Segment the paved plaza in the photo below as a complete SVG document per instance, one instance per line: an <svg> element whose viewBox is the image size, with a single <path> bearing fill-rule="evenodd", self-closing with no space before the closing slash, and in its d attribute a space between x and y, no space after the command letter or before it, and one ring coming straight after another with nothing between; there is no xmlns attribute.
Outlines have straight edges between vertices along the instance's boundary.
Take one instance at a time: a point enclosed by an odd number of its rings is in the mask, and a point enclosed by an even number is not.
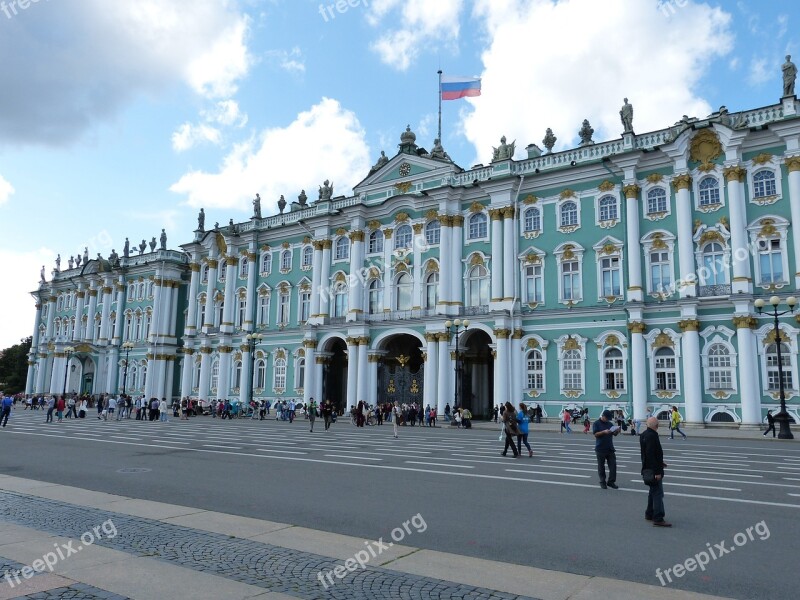
<svg viewBox="0 0 800 600"><path fill-rule="evenodd" d="M668 468L665 486L668 519L676 524L671 531L657 531L642 519L646 490L640 482L638 440L631 436L616 438L620 491L599 489L591 437L578 432L569 435L533 430L534 458L501 458L498 430L486 423L473 431L402 427L396 441L389 426L356 428L341 420L326 433L318 420L313 434L305 421L222 421L205 417L166 423L84 420L45 425L43 412L16 411L0 438L0 507L6 533L0 539L0 558L25 565L52 549L54 539L74 539L111 518L119 535L96 542L88 552L57 564L49 595L25 594L31 598L158 597L178 581L190 581L202 597L337 598L591 598L601 590L621 598L696 598L695 593L734 598L773 598L791 589L752 565L788 566L800 501L800 446L769 440L710 439L695 431L687 441L662 439ZM771 533L767 539L757 537L700 571L661 586L655 574L721 541L762 521ZM392 531L415 514L425 521L425 528L399 530L405 539L327 588L317 579L377 540L391 541ZM175 579L162 579L175 568Z"/></svg>

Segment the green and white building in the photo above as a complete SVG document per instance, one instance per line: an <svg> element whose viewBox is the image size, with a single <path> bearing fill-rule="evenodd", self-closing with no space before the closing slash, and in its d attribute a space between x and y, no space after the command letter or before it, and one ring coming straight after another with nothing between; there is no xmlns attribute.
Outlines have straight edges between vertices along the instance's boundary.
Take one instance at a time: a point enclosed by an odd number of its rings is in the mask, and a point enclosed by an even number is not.
<svg viewBox="0 0 800 600"><path fill-rule="evenodd" d="M753 300L797 293L800 239L791 225L800 221L800 104L791 96L779 104L735 114L722 109L705 119L687 119L660 130L595 144L585 129L577 149L543 153L531 143L526 160L505 158L514 153L503 141L491 163L463 170L437 146L429 153L418 147L412 131L403 132L396 156L381 159L350 196L334 196L326 181L316 201L306 201L305 193L280 213L243 222L187 234L180 251L160 250L58 270L33 293L38 304L27 391L59 393L64 389L99 394L123 391L154 397L332 399L344 408L358 402L417 401L440 409L456 401L480 416L502 401L537 403L551 418L567 407L589 407L593 417L607 407L640 417L677 404L689 423L732 422L755 426L777 405L777 346L771 320L757 317ZM798 419L798 323L790 313L780 320L788 411ZM468 318L456 342L445 321Z"/></svg>

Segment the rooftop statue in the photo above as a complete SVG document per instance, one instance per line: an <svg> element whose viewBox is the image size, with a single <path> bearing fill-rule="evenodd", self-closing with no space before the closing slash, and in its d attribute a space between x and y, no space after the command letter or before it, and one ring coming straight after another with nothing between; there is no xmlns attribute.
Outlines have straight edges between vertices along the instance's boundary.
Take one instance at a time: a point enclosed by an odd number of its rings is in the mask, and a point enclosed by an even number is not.
<svg viewBox="0 0 800 600"><path fill-rule="evenodd" d="M546 128L546 134L543 140L542 139L543 144L546 149L548 154L552 152L556 142L558 138L554 134L551 128Z"/></svg>
<svg viewBox="0 0 800 600"><path fill-rule="evenodd" d="M143 255L147 247L147 243L145 239L143 239L141 243L139 245L139 255Z"/></svg>
<svg viewBox="0 0 800 600"><path fill-rule="evenodd" d="M287 204L286 199L285 201L284 195L281 195L277 203L279 210L279 211L282 215Z"/></svg>
<svg viewBox="0 0 800 600"><path fill-rule="evenodd" d="M155 250L157 244L155 236L154 238L153 236L149 244L151 253L152 252L155 251Z"/></svg>
<svg viewBox="0 0 800 600"><path fill-rule="evenodd" d="M204 210L202 207L198 215L198 231L202 232L204 231L205 219L205 215Z"/></svg>
<svg viewBox="0 0 800 600"><path fill-rule="evenodd" d="M379 170L389 162L389 160L386 156L384 151L381 151L381 154L377 161L370 170L369 175Z"/></svg>
<svg viewBox="0 0 800 600"><path fill-rule="evenodd" d="M60 254L58 254L55 262L56 264L56 271L60 271L60 269L61 259Z"/></svg>
<svg viewBox="0 0 800 600"><path fill-rule="evenodd" d="M40 278L41 282L45 282L46 281L45 274L45 265L42 265L42 267L40 273Z"/></svg>
<svg viewBox="0 0 800 600"><path fill-rule="evenodd" d="M429 155L430 158L442 160L451 160L449 156L445 151L443 147L439 138L434 139L434 145Z"/></svg>
<svg viewBox="0 0 800 600"><path fill-rule="evenodd" d="M116 252L112 247L112 251L109 257L109 262L113 265L117 264L119 261L119 256Z"/></svg>
<svg viewBox="0 0 800 600"><path fill-rule="evenodd" d="M584 119L581 129L579 131L579 136L581 140L580 146L584 146L594 144L592 138L594 131L589 122L588 119Z"/></svg>
<svg viewBox="0 0 800 600"><path fill-rule="evenodd" d="M128 258L130 253L130 243L128 238L126 236L125 243L123 249L123 254L124 258Z"/></svg>
<svg viewBox="0 0 800 600"><path fill-rule="evenodd" d="M795 95L795 83L797 75L797 68L791 60L791 55L786 55L786 62L782 65L783 83L783 96L786 97Z"/></svg>
<svg viewBox="0 0 800 600"><path fill-rule="evenodd" d="M167 236L165 232L165 229L162 228L162 230L160 238L160 249L163 250L167 250Z"/></svg>
<svg viewBox="0 0 800 600"><path fill-rule="evenodd" d="M89 259L88 252L88 247L85 247L83 257L83 262L84 264L88 263Z"/></svg>
<svg viewBox="0 0 800 600"><path fill-rule="evenodd" d="M493 148L493 155L492 162L505 160L513 158L515 150L515 141L510 144L506 144L507 138L502 136L498 147Z"/></svg>
<svg viewBox="0 0 800 600"><path fill-rule="evenodd" d="M253 201L253 205L254 211L253 218L260 219L262 218L261 205L261 201L260 194L257 193L255 198Z"/></svg>
<svg viewBox="0 0 800 600"><path fill-rule="evenodd" d="M72 256L70 256L68 260L68 265L70 270L74 268L74 257Z"/></svg>
<svg viewBox="0 0 800 600"><path fill-rule="evenodd" d="M323 184L319 189L319 200L323 201L330 200L332 196L333 192L333 186L331 182L326 179Z"/></svg>
<svg viewBox="0 0 800 600"><path fill-rule="evenodd" d="M624 133L633 133L633 106L628 102L628 98L624 98L624 104L620 111L620 116L624 129Z"/></svg>
<svg viewBox="0 0 800 600"><path fill-rule="evenodd" d="M303 207L307 206L307 196L305 190L301 190L301 192L298 197L298 201L301 207Z"/></svg>
<svg viewBox="0 0 800 600"><path fill-rule="evenodd" d="M75 262L76 267L80 267L80 266L82 262L82 258L80 254L78 255L76 255Z"/></svg>

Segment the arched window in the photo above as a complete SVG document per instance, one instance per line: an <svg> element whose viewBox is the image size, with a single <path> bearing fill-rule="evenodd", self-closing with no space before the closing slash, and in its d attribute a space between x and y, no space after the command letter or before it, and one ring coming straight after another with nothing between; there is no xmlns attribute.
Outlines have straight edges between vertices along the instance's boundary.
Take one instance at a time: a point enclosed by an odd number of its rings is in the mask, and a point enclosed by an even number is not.
<svg viewBox="0 0 800 600"><path fill-rule="evenodd" d="M133 337L133 321L132 316L130 312L125 312L125 320L124 325L125 329L124 334L125 341L130 341Z"/></svg>
<svg viewBox="0 0 800 600"><path fill-rule="evenodd" d="M64 308L64 299L63 295L59 295L58 297L57 304L57 311L62 311Z"/></svg>
<svg viewBox="0 0 800 600"><path fill-rule="evenodd" d="M218 391L219 381L219 359L215 359L212 363L211 369L210 386L211 390ZM219 390L220 394L224 391L220 391Z"/></svg>
<svg viewBox="0 0 800 600"><path fill-rule="evenodd" d="M411 247L413 237L413 233L410 225L404 224L397 228L395 235L394 249L407 249Z"/></svg>
<svg viewBox="0 0 800 600"><path fill-rule="evenodd" d="M712 206L720 204L719 182L714 176L706 176L700 180L698 187L699 193L699 206Z"/></svg>
<svg viewBox="0 0 800 600"><path fill-rule="evenodd" d="M667 211L667 200L666 191L662 188L655 188L647 192L647 214L663 213Z"/></svg>
<svg viewBox="0 0 800 600"><path fill-rule="evenodd" d="M394 310L401 311L410 310L412 307L412 294L413 284L411 276L407 273L401 273L397 278L395 284L395 301Z"/></svg>
<svg viewBox="0 0 800 600"><path fill-rule="evenodd" d="M205 299L203 296L198 302L198 313L197 311L198 316L197 329L202 328L205 323L206 309L206 304Z"/></svg>
<svg viewBox="0 0 800 600"><path fill-rule="evenodd" d="M139 370L139 383L138 388L142 390L146 390L147 374L147 367L146 363L141 363Z"/></svg>
<svg viewBox="0 0 800 600"><path fill-rule="evenodd" d="M265 388L266 376L266 362L262 359L258 359L255 364L254 381L254 388L257 389L262 390Z"/></svg>
<svg viewBox="0 0 800 600"><path fill-rule="evenodd" d="M281 270L286 271L291 270L292 266L292 254L291 250L287 249L281 253Z"/></svg>
<svg viewBox="0 0 800 600"><path fill-rule="evenodd" d="M539 349L532 349L527 356L527 389L532 390L544 390L544 363L542 353Z"/></svg>
<svg viewBox="0 0 800 600"><path fill-rule="evenodd" d="M661 391L673 391L677 389L677 376L675 354L672 348L666 347L661 347L654 353L655 365L655 389Z"/></svg>
<svg viewBox="0 0 800 600"><path fill-rule="evenodd" d="M289 323L290 319L290 293L288 289L281 289L279 296L278 317L278 324L285 325Z"/></svg>
<svg viewBox="0 0 800 600"><path fill-rule="evenodd" d="M578 210L576 202L572 201L567 201L562 204L560 208L560 226L565 227L578 225Z"/></svg>
<svg viewBox="0 0 800 600"><path fill-rule="evenodd" d="M345 260L349 258L350 241L346 236L342 236L336 240L335 249L335 260Z"/></svg>
<svg viewBox="0 0 800 600"><path fill-rule="evenodd" d="M731 356L729 350L724 344L716 343L709 348L708 355L708 365L709 387L713 390L729 390L733 389L733 374Z"/></svg>
<svg viewBox="0 0 800 600"><path fill-rule="evenodd" d="M599 201L599 221L607 221L616 220L619 218L618 213L617 201L615 197L609 195L602 197Z"/></svg>
<svg viewBox="0 0 800 600"><path fill-rule="evenodd" d="M372 254L377 253L382 253L384 249L384 233L378 229L373 231L369 234L368 249L368 253Z"/></svg>
<svg viewBox="0 0 800 600"><path fill-rule="evenodd" d="M298 320L300 324L306 323L310 317L311 296L311 292L306 290L307 291L300 291L299 296L299 311Z"/></svg>
<svg viewBox="0 0 800 600"><path fill-rule="evenodd" d="M772 343L767 347L766 354L767 382L769 391L778 391L780 378L779 373L778 349L776 343ZM782 369L784 389L789 390L794 389L792 375L790 349L789 345L785 343L781 343L780 350L781 353L780 362Z"/></svg>
<svg viewBox="0 0 800 600"><path fill-rule="evenodd" d="M468 224L468 236L469 240L486 238L488 234L487 216L483 213L476 213L470 216Z"/></svg>
<svg viewBox="0 0 800 600"><path fill-rule="evenodd" d="M775 178L775 174L769 169L762 169L753 174L754 194L755 198L761 198L775 196L777 193Z"/></svg>
<svg viewBox="0 0 800 600"><path fill-rule="evenodd" d="M305 388L305 358L299 358L297 361L295 371L295 388L299 390Z"/></svg>
<svg viewBox="0 0 800 600"><path fill-rule="evenodd" d="M727 283L727 275L724 260L724 250L721 244L714 242L710 242L703 248L702 259L703 263L700 275L701 275L702 285L718 285Z"/></svg>
<svg viewBox="0 0 800 600"><path fill-rule="evenodd" d="M214 326L220 327L223 322L224 308L224 299L220 298L216 303L215 309L215 319Z"/></svg>
<svg viewBox="0 0 800 600"><path fill-rule="evenodd" d="M138 368L136 363L132 363L128 369L126 375L124 367L122 377L123 385L127 390L132 389L138 389Z"/></svg>
<svg viewBox="0 0 800 600"><path fill-rule="evenodd" d="M333 312L332 317L345 317L348 310L348 290L346 284L342 282L335 284L334 293Z"/></svg>
<svg viewBox="0 0 800 600"><path fill-rule="evenodd" d="M286 360L282 358L275 359L274 370L274 388L282 390L286 388Z"/></svg>
<svg viewBox="0 0 800 600"><path fill-rule="evenodd" d="M239 266L239 278L244 279L248 278L249 262L248 258L245 256L240 259Z"/></svg>
<svg viewBox="0 0 800 600"><path fill-rule="evenodd" d="M192 381L192 386L193 390L197 390L199 387L201 371L201 363L197 361L194 365Z"/></svg>
<svg viewBox="0 0 800 600"><path fill-rule="evenodd" d="M524 211L524 224L525 232L535 232L541 230L541 213L539 207L530 207Z"/></svg>
<svg viewBox="0 0 800 600"><path fill-rule="evenodd" d="M233 376L232 380L234 389L241 389L242 373L242 361L235 361L233 368Z"/></svg>
<svg viewBox="0 0 800 600"><path fill-rule="evenodd" d="M468 306L474 307L481 306L489 305L489 279L487 269L481 265L476 265L469 270L467 282L467 298Z"/></svg>
<svg viewBox="0 0 800 600"><path fill-rule="evenodd" d="M562 386L564 390L582 390L582 359L580 351L576 349L564 351L562 363Z"/></svg>
<svg viewBox="0 0 800 600"><path fill-rule="evenodd" d="M142 339L142 314L138 310L134 316L133 339L138 340Z"/></svg>
<svg viewBox="0 0 800 600"><path fill-rule="evenodd" d="M257 317L258 321L258 326L262 327L269 324L269 310L270 296L266 294L259 294L258 299L258 313Z"/></svg>
<svg viewBox="0 0 800 600"><path fill-rule="evenodd" d="M368 285L368 310L369 314L378 314L383 312L383 298L382 281L379 279L373 279Z"/></svg>
<svg viewBox="0 0 800 600"><path fill-rule="evenodd" d="M621 390L625 389L625 378L624 365L622 353L618 348L610 348L605 352L604 359L604 390Z"/></svg>
<svg viewBox="0 0 800 600"><path fill-rule="evenodd" d="M425 229L426 241L428 245L438 245L440 241L441 228L440 221L437 219L431 221L426 224Z"/></svg>
<svg viewBox="0 0 800 600"><path fill-rule="evenodd" d="M147 312L144 319L144 327L142 339L145 340L149 339L151 329L152 321L152 312Z"/></svg>
<svg viewBox="0 0 800 600"><path fill-rule="evenodd" d="M302 257L302 267L313 267L313 246L307 246L303 248Z"/></svg>
<svg viewBox="0 0 800 600"><path fill-rule="evenodd" d="M260 271L262 275L268 275L271 271L271 252L266 252L261 256L260 267Z"/></svg>
<svg viewBox="0 0 800 600"><path fill-rule="evenodd" d="M201 279L202 283L207 283L209 278L209 266L208 264L204 264L201 271ZM131 295L132 296L133 295L129 293L129 295Z"/></svg>
<svg viewBox="0 0 800 600"><path fill-rule="evenodd" d="M425 308L429 310L435 309L438 303L439 293L439 272L433 272L428 274L425 280Z"/></svg>
<svg viewBox="0 0 800 600"><path fill-rule="evenodd" d="M236 321L235 323L237 327L242 328L246 319L247 301L246 296L240 295L237 300Z"/></svg>

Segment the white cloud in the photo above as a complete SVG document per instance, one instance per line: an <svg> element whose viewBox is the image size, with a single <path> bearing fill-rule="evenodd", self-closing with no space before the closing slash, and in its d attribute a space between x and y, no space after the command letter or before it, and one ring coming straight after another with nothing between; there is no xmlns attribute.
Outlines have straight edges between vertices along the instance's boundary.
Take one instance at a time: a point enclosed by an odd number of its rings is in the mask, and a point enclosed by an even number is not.
<svg viewBox="0 0 800 600"><path fill-rule="evenodd" d="M547 127L551 127L558 138L557 147L574 146L583 119L588 118L596 130L594 140L617 138L622 130L618 112L626 96L635 107L634 129L641 133L673 123L684 114L706 116L712 109L695 89L712 60L731 51L730 16L717 8L690 3L671 16L668 24L656 3L637 0L572 0L568 2L508 0L477 0L473 17L484 23L490 41L483 55L482 96L467 101L474 110L465 114L464 133L475 146L478 163L487 161L502 134L517 141L518 157L525 155L523 149L529 142L540 145Z"/></svg>
<svg viewBox="0 0 800 600"><path fill-rule="evenodd" d="M247 47L250 19L236 9L237 3L214 0L138 0L134 2L108 2L104 0L84 0L72 3L53 2L3 24L3 34L0 38L0 55L15 57L0 62L0 78L4 83L4 92L0 97L0 139L9 144L63 145L74 141L97 123L111 119L136 97L147 94L163 94L181 82L206 99L229 98L235 93L238 81L246 76L253 62ZM57 35L58 51L54 51L54 31Z"/></svg>
<svg viewBox="0 0 800 600"><path fill-rule="evenodd" d="M310 199L316 198L316 187L328 178L335 184L335 195L351 193L352 187L366 175L371 165L368 146L365 141L365 133L354 113L345 109L335 99L323 98L319 103L302 113L287 127L267 129L258 136L235 146L225 158L217 173L193 171L186 174L169 189L184 196L192 207L249 209L251 199L259 192L265 202L264 214L275 212L272 203L277 201L280 195L285 195L287 202L295 200L301 189L305 189Z"/></svg>
<svg viewBox="0 0 800 600"><path fill-rule="evenodd" d="M772 66L767 58L752 58L748 72L748 83L754 86L758 86L770 81L774 75L771 68Z"/></svg>
<svg viewBox="0 0 800 600"><path fill-rule="evenodd" d="M295 46L290 50L271 50L266 53L266 58L276 65L281 69L293 74L300 74L305 73L305 63L303 62L302 53L299 47Z"/></svg>
<svg viewBox="0 0 800 600"><path fill-rule="evenodd" d="M187 122L181 125L172 135L172 145L174 150L178 152L185 151L205 142L217 145L221 143L222 135L218 129L204 124L192 124Z"/></svg>
<svg viewBox="0 0 800 600"><path fill-rule="evenodd" d="M379 37L372 45L372 50L376 52L383 62L401 71L407 70L423 51L429 53L434 49L443 46L455 49L459 35L459 19L464 4L464 0L438 0L434 2L427 0L374 0L367 16L368 22L374 27L382 26L387 19L402 24L399 28L391 29Z"/></svg>
<svg viewBox="0 0 800 600"><path fill-rule="evenodd" d="M13 282L14 293L0 294L0 314L6 317L0 330L0 350L16 344L22 339L32 335L35 316L35 301L25 292L38 290L39 275L42 265L47 265L46 271L48 279L55 260L56 252L47 248L42 247L24 253L0 248L0 262L3 266L3 275L6 281Z"/></svg>
<svg viewBox="0 0 800 600"><path fill-rule="evenodd" d="M225 126L243 127L247 123L248 119L247 114L241 112L240 108L237 102L229 99L217 103L213 109L201 111L201 115L206 121Z"/></svg>
<svg viewBox="0 0 800 600"><path fill-rule="evenodd" d="M15 190L11 184L0 174L0 205L2 205L9 200L10 196L14 194Z"/></svg>
<svg viewBox="0 0 800 600"><path fill-rule="evenodd" d="M240 110L238 103L230 99L217 102L212 109L200 110L200 115L204 122L195 124L187 122L182 124L171 136L173 149L177 152L182 152L205 143L220 146L223 142L223 133L218 126L242 128L247 122L249 117Z"/></svg>

